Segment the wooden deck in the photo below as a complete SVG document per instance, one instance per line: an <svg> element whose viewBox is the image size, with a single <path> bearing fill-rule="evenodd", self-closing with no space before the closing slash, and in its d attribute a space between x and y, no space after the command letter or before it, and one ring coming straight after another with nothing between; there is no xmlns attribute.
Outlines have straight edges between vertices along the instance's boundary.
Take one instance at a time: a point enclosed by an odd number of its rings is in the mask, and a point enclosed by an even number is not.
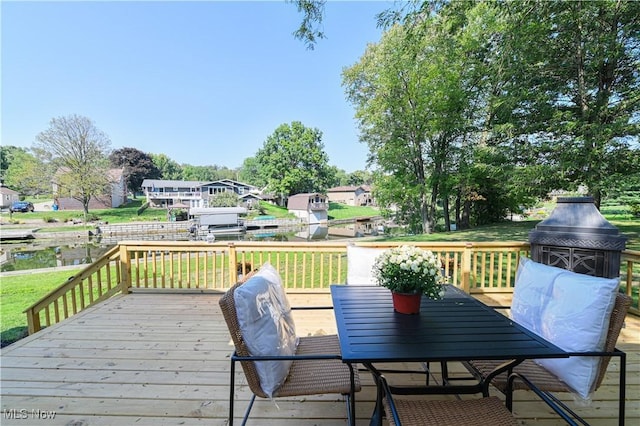
<svg viewBox="0 0 640 426"><path fill-rule="evenodd" d="M229 356L233 348L218 306L218 294L149 294L136 293L111 299L3 349L1 360L1 379L2 425L225 425L228 406ZM329 395L272 401L257 400L249 424L266 425L346 425L344 400L339 396ZM636 317L628 317L619 347L627 352L627 424L634 425L640 422L640 320ZM596 394L591 405L577 409L593 425L616 425L618 364L613 360L606 382ZM524 425L562 425L539 401L530 400L527 392L517 392L514 412ZM331 311L305 311L297 314L296 323L298 335L336 332ZM357 424L366 425L373 407L374 389L370 376L363 372L363 389L357 396ZM329 305L330 301L328 294L291 294L291 305ZM236 416L242 416L250 395L240 371L238 377Z"/></svg>

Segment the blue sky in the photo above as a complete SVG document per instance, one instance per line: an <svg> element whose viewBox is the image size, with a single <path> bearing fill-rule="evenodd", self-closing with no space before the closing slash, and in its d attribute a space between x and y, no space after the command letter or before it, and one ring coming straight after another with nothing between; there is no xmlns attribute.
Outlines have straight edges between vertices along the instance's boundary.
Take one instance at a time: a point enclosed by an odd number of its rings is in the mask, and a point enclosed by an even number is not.
<svg viewBox="0 0 640 426"><path fill-rule="evenodd" d="M342 68L357 63L369 42L378 42L382 32L376 25L375 14L392 6L393 2L331 1L326 5L324 30L328 36L311 51L292 35L302 19L294 4L279 1L121 2L15 2L1 1L2 85L1 136L3 145L31 147L37 134L47 128L52 118L73 114L87 116L111 138L112 148L133 147L149 153L163 153L179 163L239 167L245 158L255 155L266 139L280 124L298 121L323 132L323 142L331 164L350 172L365 169L367 146L359 142L353 107L347 102L341 83Z"/></svg>

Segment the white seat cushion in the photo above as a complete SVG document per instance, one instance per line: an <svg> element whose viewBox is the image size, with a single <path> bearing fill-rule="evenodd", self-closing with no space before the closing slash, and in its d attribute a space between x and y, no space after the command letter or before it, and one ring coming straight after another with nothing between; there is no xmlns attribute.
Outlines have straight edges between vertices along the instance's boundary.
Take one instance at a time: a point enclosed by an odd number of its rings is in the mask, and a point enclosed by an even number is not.
<svg viewBox="0 0 640 426"><path fill-rule="evenodd" d="M347 244L347 285L376 285L376 283L373 272L373 266L377 257L384 252L385 249L379 248L373 248L357 246L352 244Z"/></svg>
<svg viewBox="0 0 640 426"><path fill-rule="evenodd" d="M234 299L238 321L243 336L250 354L254 356L295 355L298 341L290 306L279 275L272 265L266 262L257 273L234 291ZM255 363L262 389L269 397L273 396L273 392L286 381L292 361L256 361Z"/></svg>
<svg viewBox="0 0 640 426"><path fill-rule="evenodd" d="M527 258L521 258L516 278L511 315L515 321L567 351L572 352L603 351L608 329L609 322L620 280L595 277L577 273L537 263ZM567 359L541 359L536 361L561 379L579 395L583 398L589 398L595 384L601 357L574 356Z"/></svg>

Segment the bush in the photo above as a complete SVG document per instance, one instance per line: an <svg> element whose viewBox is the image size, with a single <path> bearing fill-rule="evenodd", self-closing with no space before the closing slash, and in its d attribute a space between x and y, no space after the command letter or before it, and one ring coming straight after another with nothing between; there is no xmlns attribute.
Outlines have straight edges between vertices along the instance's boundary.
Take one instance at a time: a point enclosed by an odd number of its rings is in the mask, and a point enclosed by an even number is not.
<svg viewBox="0 0 640 426"><path fill-rule="evenodd" d="M44 216L43 219L44 222L47 223L54 223L58 221L53 217L48 216Z"/></svg>
<svg viewBox="0 0 640 426"><path fill-rule="evenodd" d="M635 217L640 217L640 202L630 202L629 205L630 210L631 214Z"/></svg>

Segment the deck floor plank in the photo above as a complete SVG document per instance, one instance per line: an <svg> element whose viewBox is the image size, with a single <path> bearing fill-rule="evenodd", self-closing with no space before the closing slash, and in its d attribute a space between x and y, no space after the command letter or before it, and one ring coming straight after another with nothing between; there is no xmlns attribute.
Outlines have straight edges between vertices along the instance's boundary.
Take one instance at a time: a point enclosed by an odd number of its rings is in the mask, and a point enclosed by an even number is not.
<svg viewBox="0 0 640 426"><path fill-rule="evenodd" d="M228 407L229 356L233 348L218 305L219 294L160 294L136 293L113 298L3 349L1 353L2 405L1 425L47 424L52 425L225 425ZM342 397L333 394L299 398L278 399L277 404L267 400L258 400L253 410L250 424L289 426L345 425L345 403ZM640 319L629 316L618 346L627 352L627 424L638 424L640 416ZM614 425L617 412L617 374L620 366L614 361L610 365L605 382L595 395L591 405L577 408L592 425ZM527 392L516 392L515 413L524 425L562 425L541 402L532 400ZM332 311L302 311L294 313L299 336L336 333ZM357 424L367 425L372 408L376 390L368 374L362 373L363 389L357 396ZM329 294L290 294L292 306L308 305L330 306ZM238 372L236 383L236 415L241 416L251 396L242 373ZM483 302L508 304L508 297L493 294ZM403 375L404 381L419 382L425 378L421 375ZM464 374L461 366L451 365L453 374ZM574 406L571 395L564 399Z"/></svg>

